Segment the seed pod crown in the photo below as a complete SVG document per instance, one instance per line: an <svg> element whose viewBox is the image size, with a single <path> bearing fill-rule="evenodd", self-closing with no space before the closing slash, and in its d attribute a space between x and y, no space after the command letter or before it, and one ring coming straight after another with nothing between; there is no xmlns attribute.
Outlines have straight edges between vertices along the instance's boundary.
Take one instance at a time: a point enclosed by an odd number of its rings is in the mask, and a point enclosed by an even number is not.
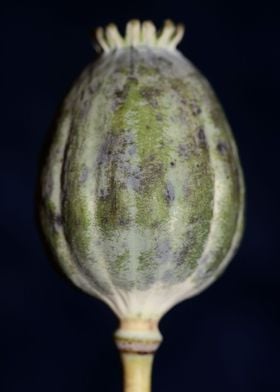
<svg viewBox="0 0 280 392"><path fill-rule="evenodd" d="M157 31L154 24L150 21L145 21L141 24L139 20L132 20L126 24L126 32L123 38L115 24L109 24L105 29L101 27L96 29L95 38L96 47L98 51L102 50L106 53L112 50L128 47L133 47L146 46L162 48L173 50L175 50L178 44L184 36L184 26L181 24L175 25L171 20L166 20L163 29L159 31Z"/></svg>

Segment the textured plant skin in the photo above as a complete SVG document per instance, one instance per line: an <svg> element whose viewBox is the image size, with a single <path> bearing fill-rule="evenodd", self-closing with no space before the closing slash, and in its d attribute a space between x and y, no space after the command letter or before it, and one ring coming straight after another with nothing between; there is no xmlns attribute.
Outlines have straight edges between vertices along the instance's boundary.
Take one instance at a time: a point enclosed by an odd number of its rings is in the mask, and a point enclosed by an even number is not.
<svg viewBox="0 0 280 392"><path fill-rule="evenodd" d="M219 102L207 80L179 51L166 45L131 44L119 45L112 50L108 47L98 60L87 67L75 83L64 101L57 124L57 128L42 175L42 193L41 216L43 229L60 265L68 277L82 290L105 301L122 320L158 320L175 304L202 291L222 273L238 247L243 232L244 194L243 178L236 147L229 125ZM131 328L132 340L137 340L137 328ZM119 330L117 336L122 347L122 334ZM152 332L147 332L149 342L153 340ZM160 340L158 331L154 338Z"/></svg>

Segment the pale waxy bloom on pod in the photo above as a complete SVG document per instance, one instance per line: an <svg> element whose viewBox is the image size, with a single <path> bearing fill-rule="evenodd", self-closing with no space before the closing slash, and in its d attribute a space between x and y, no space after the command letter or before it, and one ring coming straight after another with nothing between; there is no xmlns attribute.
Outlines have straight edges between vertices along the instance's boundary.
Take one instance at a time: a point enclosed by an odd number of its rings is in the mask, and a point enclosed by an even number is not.
<svg viewBox="0 0 280 392"><path fill-rule="evenodd" d="M121 352L124 365L126 392L146 392L150 390L150 378L153 355L161 341L158 323L162 316L176 304L199 293L215 281L228 265L239 245L243 230L244 202L244 183L235 141L222 108L209 83L193 64L178 51L177 46L184 34L184 27L167 20L162 30L157 31L152 22L133 20L127 24L124 37L113 24L96 29L95 48L102 53L99 58L84 70L64 100L56 124L56 129L42 173L41 218L44 233L62 270L77 287L107 303L120 320L120 327L115 334L116 342Z"/></svg>

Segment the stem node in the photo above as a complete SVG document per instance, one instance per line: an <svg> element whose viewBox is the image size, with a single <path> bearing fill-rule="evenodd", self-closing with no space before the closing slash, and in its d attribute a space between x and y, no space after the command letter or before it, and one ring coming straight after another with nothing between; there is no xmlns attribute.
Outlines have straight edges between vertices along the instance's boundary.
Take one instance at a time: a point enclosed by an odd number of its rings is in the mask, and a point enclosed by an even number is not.
<svg viewBox="0 0 280 392"><path fill-rule="evenodd" d="M115 336L116 344L121 353L121 357L124 373L124 392L151 392L151 377L154 354L162 341L162 337L158 329L158 324L157 320L126 319L121 321L120 328L116 331Z"/></svg>

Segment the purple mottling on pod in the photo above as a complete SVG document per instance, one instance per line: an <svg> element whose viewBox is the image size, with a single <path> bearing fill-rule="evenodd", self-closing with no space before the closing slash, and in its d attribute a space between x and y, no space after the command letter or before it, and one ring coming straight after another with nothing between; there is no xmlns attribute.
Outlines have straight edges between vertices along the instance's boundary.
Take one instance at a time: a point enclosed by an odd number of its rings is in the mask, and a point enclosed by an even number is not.
<svg viewBox="0 0 280 392"><path fill-rule="evenodd" d="M68 277L84 291L105 301L122 320L158 320L175 304L200 292L212 283L225 269L238 247L243 231L244 199L244 183L236 146L228 123L221 106L210 85L194 65L175 48L183 34L183 28L168 21L161 32L157 33L151 22L130 21L124 38L112 24L105 30L97 29L97 44L103 51L98 60L85 69L65 98L56 125L56 130L42 174L41 220L44 232L60 266ZM119 332L119 344L123 347L145 347L151 350L160 339L160 334L145 337L152 344L138 342L133 344L134 331L128 336Z"/></svg>

